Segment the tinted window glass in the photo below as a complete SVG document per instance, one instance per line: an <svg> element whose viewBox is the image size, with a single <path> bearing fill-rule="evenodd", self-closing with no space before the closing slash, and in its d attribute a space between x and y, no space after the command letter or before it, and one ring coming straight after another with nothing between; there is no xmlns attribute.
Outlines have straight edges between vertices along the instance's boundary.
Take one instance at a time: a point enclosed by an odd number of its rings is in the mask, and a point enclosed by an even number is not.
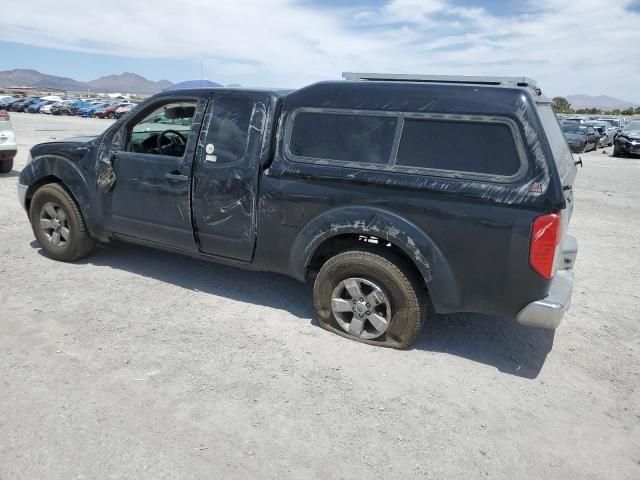
<svg viewBox="0 0 640 480"><path fill-rule="evenodd" d="M388 164L396 128L397 119L393 117L353 114L320 113L312 112L300 112L295 117L289 147L292 154L296 156L320 159L379 164Z"/></svg>
<svg viewBox="0 0 640 480"><path fill-rule="evenodd" d="M397 156L396 165L402 166L509 176L516 174L520 167L520 161L511 131L507 125L494 123L448 121L425 119L406 119L404 126Z"/></svg>
<svg viewBox="0 0 640 480"><path fill-rule="evenodd" d="M255 104L253 100L241 98L215 98L212 117L207 136L207 142L214 145L214 154L216 163L230 163L243 158L246 150L250 121Z"/></svg>

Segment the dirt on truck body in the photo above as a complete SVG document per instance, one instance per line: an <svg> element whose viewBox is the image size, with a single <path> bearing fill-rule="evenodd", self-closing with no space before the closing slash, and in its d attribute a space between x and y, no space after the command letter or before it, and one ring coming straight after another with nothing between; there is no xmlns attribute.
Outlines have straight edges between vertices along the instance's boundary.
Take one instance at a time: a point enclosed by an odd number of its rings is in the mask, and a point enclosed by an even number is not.
<svg viewBox="0 0 640 480"><path fill-rule="evenodd" d="M31 149L32 159L19 176L18 191L39 243L51 257L70 262L89 254L97 241L126 240L249 269L277 272L314 283L314 306L321 326L346 337L376 345L409 348L433 313L472 312L503 316L533 327L556 328L570 303L577 243L567 232L573 206L572 188L577 170L549 101L531 80L516 78L395 76L348 73L345 81L320 82L291 92L218 88L167 91L150 98L98 137L40 144Z"/></svg>

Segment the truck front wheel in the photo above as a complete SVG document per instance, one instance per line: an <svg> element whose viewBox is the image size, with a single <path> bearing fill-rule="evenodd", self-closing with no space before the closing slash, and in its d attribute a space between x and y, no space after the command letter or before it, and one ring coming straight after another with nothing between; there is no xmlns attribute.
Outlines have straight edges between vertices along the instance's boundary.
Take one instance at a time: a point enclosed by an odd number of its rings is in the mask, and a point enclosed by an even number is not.
<svg viewBox="0 0 640 480"><path fill-rule="evenodd" d="M423 286L417 273L400 258L392 253L381 249L376 251L362 250L353 250L341 253L331 258L321 267L314 284L314 305L321 327L351 339L370 344L401 349L406 349L415 341L421 330L425 319L428 302L426 290Z"/></svg>
<svg viewBox="0 0 640 480"><path fill-rule="evenodd" d="M34 234L38 242L48 256L56 260L68 262L75 261L91 253L95 246L95 241L90 235L85 223L78 205L68 192L60 184L47 184L38 189L33 196L29 210L29 216Z"/></svg>

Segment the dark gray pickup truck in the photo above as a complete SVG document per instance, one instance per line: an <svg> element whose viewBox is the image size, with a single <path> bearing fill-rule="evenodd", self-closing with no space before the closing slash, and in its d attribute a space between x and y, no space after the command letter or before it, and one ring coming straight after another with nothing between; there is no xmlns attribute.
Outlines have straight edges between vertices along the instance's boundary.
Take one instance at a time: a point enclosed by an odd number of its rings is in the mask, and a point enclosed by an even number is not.
<svg viewBox="0 0 640 480"><path fill-rule="evenodd" d="M18 192L40 246L51 258L71 262L91 253L97 241L127 240L244 268L284 273L302 281L314 280L314 306L321 325L340 335L377 345L407 349L433 313L476 312L513 318L522 324L555 329L570 303L577 242L566 233L573 206L572 188L577 168L549 102L530 79L510 78L345 74L345 80L323 82L293 91L224 88L169 91L150 98L98 136L41 144L31 148L31 159L19 177Z"/></svg>

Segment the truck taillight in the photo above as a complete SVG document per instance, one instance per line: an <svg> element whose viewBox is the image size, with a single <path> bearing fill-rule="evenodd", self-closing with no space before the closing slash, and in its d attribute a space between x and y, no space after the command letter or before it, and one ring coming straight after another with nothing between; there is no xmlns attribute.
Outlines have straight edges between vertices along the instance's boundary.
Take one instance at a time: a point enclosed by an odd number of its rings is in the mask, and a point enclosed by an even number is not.
<svg viewBox="0 0 640 480"><path fill-rule="evenodd" d="M530 249L530 264L533 269L542 276L547 279L553 278L555 271L557 251L560 240L561 220L560 215L556 214L549 214L535 218L533 225Z"/></svg>

